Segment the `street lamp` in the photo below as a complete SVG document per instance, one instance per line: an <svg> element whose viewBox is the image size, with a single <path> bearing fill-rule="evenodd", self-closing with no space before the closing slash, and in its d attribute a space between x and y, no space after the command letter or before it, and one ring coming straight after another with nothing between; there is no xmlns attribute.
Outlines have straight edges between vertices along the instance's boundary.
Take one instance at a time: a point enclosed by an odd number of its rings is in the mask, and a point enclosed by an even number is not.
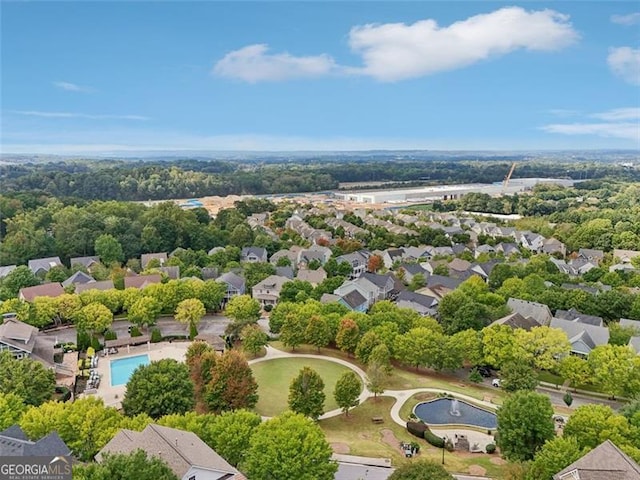
<svg viewBox="0 0 640 480"><path fill-rule="evenodd" d="M445 454L446 438L444 435L442 438L443 442L442 453L442 463L444 466L445 462Z"/></svg>

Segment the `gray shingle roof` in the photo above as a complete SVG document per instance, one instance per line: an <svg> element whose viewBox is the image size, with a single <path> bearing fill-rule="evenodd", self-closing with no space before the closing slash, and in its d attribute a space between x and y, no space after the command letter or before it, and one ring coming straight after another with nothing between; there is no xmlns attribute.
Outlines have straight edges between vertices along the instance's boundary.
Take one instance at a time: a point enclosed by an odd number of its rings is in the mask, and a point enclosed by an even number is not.
<svg viewBox="0 0 640 480"><path fill-rule="evenodd" d="M623 452L610 440L607 440L556 474L552 479L557 480L640 480L640 466L627 455Z"/></svg>
<svg viewBox="0 0 640 480"><path fill-rule="evenodd" d="M71 451L55 431L36 441L29 441L23 431L17 424L5 430L0 433L0 456L63 456L70 455Z"/></svg>
<svg viewBox="0 0 640 480"><path fill-rule="evenodd" d="M89 283L95 281L93 277L81 271L78 271L64 281L63 281L61 286L66 287L72 284L84 284Z"/></svg>
<svg viewBox="0 0 640 480"><path fill-rule="evenodd" d="M367 302L366 298L355 288L341 298L350 308L354 309L362 305Z"/></svg>

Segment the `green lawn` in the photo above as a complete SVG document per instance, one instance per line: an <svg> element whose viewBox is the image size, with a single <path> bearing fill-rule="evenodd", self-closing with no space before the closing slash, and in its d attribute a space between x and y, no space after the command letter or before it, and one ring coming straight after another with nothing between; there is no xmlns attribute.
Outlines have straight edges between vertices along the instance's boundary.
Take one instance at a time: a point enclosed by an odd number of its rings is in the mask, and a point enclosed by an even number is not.
<svg viewBox="0 0 640 480"><path fill-rule="evenodd" d="M293 358L276 359L258 363L251 366L258 385L259 400L255 408L258 413L264 416L274 416L288 409L288 400L289 386L292 380L305 365L313 369L321 376L325 384L325 412L338 408L333 396L336 381L348 368L333 362L317 359Z"/></svg>
<svg viewBox="0 0 640 480"><path fill-rule="evenodd" d="M417 459L429 459L440 463L442 456L442 450L429 445L424 439L419 439L409 434L405 428L398 425L390 419L389 412L394 400L388 397L379 397L375 399L369 399L363 404L351 410L347 418L343 415L320 421L319 424L325 433L327 440L336 447L348 447L348 454L375 457L382 457L391 458L393 466L398 466L411 461L403 456L398 448L399 441L412 442L417 442L421 449ZM490 462L492 458L496 459L497 455L460 453L446 451L445 456L445 468L451 472L468 473L470 465L479 465L486 469L486 474L492 478L499 479L503 478L503 467ZM383 418L384 422L380 424L374 424L370 419L375 416Z"/></svg>

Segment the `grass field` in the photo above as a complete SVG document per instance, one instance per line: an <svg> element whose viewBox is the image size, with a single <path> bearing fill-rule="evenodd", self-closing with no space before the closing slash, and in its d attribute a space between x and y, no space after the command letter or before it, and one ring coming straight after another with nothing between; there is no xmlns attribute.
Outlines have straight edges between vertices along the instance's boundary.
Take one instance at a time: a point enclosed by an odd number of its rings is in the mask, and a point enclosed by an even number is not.
<svg viewBox="0 0 640 480"><path fill-rule="evenodd" d="M336 448L347 448L349 454L376 457L382 457L391 458L393 466L398 466L411 461L403 456L398 447L400 441L411 442L417 442L421 449L417 459L429 459L440 463L442 458L442 449L436 448L428 444L425 440L416 438L408 433L406 429L396 424L391 420L389 412L394 400L388 397L379 397L375 399L369 399L363 404L351 410L347 418L343 415L320 421L319 424L325 433L327 440ZM492 462L498 460L497 455L475 454L446 451L445 456L445 468L451 472L468 473L470 465L477 465L483 467L486 471L486 475L496 479L503 478L503 467ZM383 417L384 424L373 424L371 417Z"/></svg>
<svg viewBox="0 0 640 480"><path fill-rule="evenodd" d="M321 377L325 384L325 412L338 408L333 396L336 381L348 368L330 361L316 359L294 358L287 358L283 359L276 359L258 363L251 366L258 385L259 400L255 408L258 413L264 416L274 416L288 409L288 400L289 386L292 380L304 366L308 366L316 371Z"/></svg>

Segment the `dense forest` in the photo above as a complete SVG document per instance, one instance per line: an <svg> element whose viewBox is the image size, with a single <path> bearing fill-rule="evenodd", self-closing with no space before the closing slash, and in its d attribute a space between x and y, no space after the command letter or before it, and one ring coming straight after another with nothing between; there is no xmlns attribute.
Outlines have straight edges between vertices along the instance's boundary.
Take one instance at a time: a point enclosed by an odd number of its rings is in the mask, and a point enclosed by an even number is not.
<svg viewBox="0 0 640 480"><path fill-rule="evenodd" d="M237 194L281 194L320 191L338 188L340 182L410 182L415 185L476 182L487 183L502 181L510 166L510 161L429 161L405 160L353 161L320 161L310 159L276 163L186 160L134 162L116 161L72 161L41 163L11 163L0 166L0 191L6 194L22 192L47 195L60 198L73 197L88 200L126 200L137 201ZM628 181L640 181L640 170L622 168L610 163L558 162L527 161L519 164L513 177L569 177L575 179L593 179L612 178Z"/></svg>

